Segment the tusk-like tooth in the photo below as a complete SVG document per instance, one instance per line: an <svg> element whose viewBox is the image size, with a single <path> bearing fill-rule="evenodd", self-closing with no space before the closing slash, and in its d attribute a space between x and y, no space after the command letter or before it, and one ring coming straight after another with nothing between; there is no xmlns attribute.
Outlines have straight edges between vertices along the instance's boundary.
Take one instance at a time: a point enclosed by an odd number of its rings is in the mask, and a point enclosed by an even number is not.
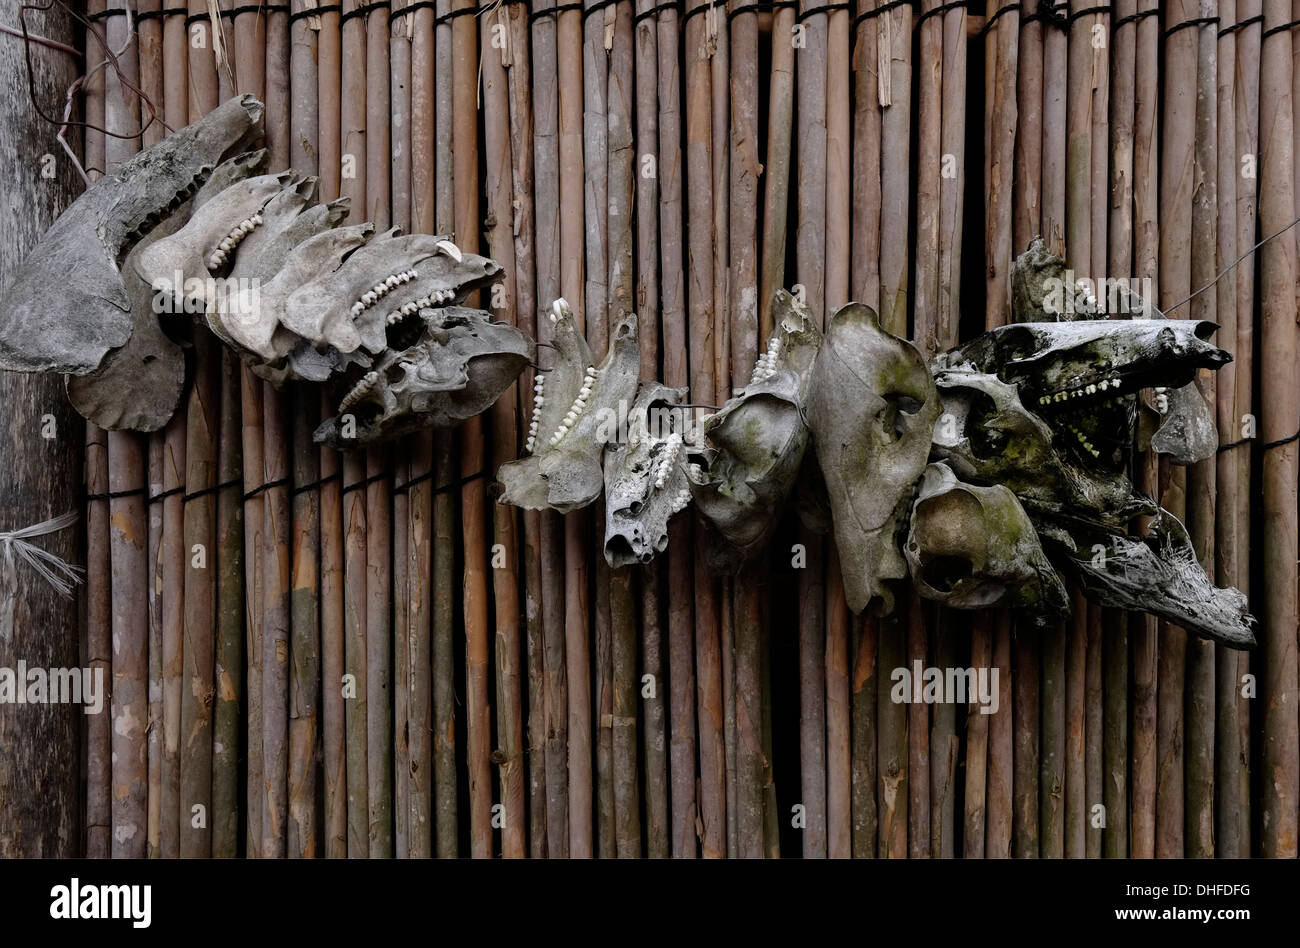
<svg viewBox="0 0 1300 948"><path fill-rule="evenodd" d="M463 255L461 251L455 244L448 240L443 240L436 243L436 248L441 252L451 257L458 263L463 262Z"/></svg>

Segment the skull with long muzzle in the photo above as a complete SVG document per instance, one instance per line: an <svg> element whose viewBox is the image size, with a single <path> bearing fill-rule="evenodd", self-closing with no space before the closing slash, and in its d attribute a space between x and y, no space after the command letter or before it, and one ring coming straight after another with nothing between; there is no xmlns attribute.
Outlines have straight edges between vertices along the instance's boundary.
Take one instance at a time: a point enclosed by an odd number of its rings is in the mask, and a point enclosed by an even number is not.
<svg viewBox="0 0 1300 948"><path fill-rule="evenodd" d="M805 307L782 289L772 302L775 330L764 353L759 358L748 386L706 421L703 432L706 442L686 468L689 489L700 510L718 535L710 551L710 565L717 570L734 571L761 552L775 530L786 501L797 480L810 435L804 418L812 377L812 367L823 340Z"/></svg>
<svg viewBox="0 0 1300 948"><path fill-rule="evenodd" d="M876 313L862 304L849 303L834 314L813 368L807 416L828 494L848 607L859 613L872 599L880 599L885 612L893 609L893 595L888 582L905 578L908 568L901 551L901 533L917 483L926 465L939 405L935 384L920 353L909 343L881 329Z"/></svg>
<svg viewBox="0 0 1300 948"><path fill-rule="evenodd" d="M668 545L668 521L689 504L691 496L686 479L686 444L688 420L681 405L686 390L656 383L643 384L627 416L626 437L608 446L604 457L605 517L604 557L611 566L618 567L649 562Z"/></svg>
<svg viewBox="0 0 1300 948"><path fill-rule="evenodd" d="M535 510L550 509L566 513L592 503L601 493L604 481L602 461L607 444L611 443L636 394L640 358L635 314L626 314L614 327L608 354L596 365L587 342L577 328L571 308L562 298L553 304L550 314L555 361L550 370L537 373L533 416L526 444L527 456L501 465L497 474L504 487L500 502Z"/></svg>

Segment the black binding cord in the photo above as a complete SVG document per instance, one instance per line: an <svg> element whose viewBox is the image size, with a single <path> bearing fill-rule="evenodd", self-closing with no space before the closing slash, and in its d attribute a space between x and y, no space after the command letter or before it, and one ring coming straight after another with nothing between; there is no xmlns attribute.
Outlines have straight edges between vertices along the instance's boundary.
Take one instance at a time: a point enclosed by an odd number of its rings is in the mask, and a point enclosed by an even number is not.
<svg viewBox="0 0 1300 948"><path fill-rule="evenodd" d="M340 12L341 8L339 4L331 4L329 5L303 9L290 13L289 22L291 24L308 17Z"/></svg>
<svg viewBox="0 0 1300 948"><path fill-rule="evenodd" d="M583 8L583 4L579 2L572 2L565 4L560 4L550 8L542 10L534 10L530 12L529 17L530 24L543 17L553 15L557 16L561 13L573 11L581 12Z"/></svg>
<svg viewBox="0 0 1300 948"><path fill-rule="evenodd" d="M341 25L354 18L366 16L371 12L378 9L386 9L390 6L388 0L372 0L372 2L365 4L360 4L351 10L342 13L340 20Z"/></svg>
<svg viewBox="0 0 1300 948"><path fill-rule="evenodd" d="M934 16L939 15L952 10L963 9L967 6L964 0L956 0L956 2L945 3L923 12L915 22L915 28L919 30L926 20Z"/></svg>
<svg viewBox="0 0 1300 948"><path fill-rule="evenodd" d="M1292 21L1264 30L1261 36L1261 42L1272 34L1288 31L1298 25L1300 25L1300 20L1292 20Z"/></svg>
<svg viewBox="0 0 1300 948"><path fill-rule="evenodd" d="M1163 35L1166 39L1177 32L1183 29L1194 27L1213 25L1217 26L1220 21L1219 17L1208 17L1192 18L1173 25L1165 30Z"/></svg>
<svg viewBox="0 0 1300 948"><path fill-rule="evenodd" d="M484 469L472 474L468 475L456 481L436 487L432 490L433 494L443 493L470 483L484 477L487 473ZM433 479L435 473L431 471L411 479L404 483L393 488L392 494L408 493L412 487Z"/></svg>
<svg viewBox="0 0 1300 948"><path fill-rule="evenodd" d="M1158 7L1141 10L1135 13L1118 19L1112 25L1112 34L1121 27L1129 23L1134 23L1148 17L1158 15L1159 11Z"/></svg>
<svg viewBox="0 0 1300 948"><path fill-rule="evenodd" d="M984 24L979 31L979 35L984 38L991 29L1001 17L1010 12L1020 10L1020 3L1012 2L1001 7L991 15L987 17Z"/></svg>
<svg viewBox="0 0 1300 948"><path fill-rule="evenodd" d="M1258 23L1262 23L1264 19L1263 15L1261 14L1243 20L1228 27L1221 27L1218 32L1219 38L1230 35L1237 31Z"/></svg>

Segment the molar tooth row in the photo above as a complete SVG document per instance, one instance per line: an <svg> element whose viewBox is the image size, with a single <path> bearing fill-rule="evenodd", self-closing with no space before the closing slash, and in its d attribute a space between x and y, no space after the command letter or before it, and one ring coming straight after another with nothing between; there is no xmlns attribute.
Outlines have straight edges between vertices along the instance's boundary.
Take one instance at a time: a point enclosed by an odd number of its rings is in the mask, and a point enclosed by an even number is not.
<svg viewBox="0 0 1300 948"><path fill-rule="evenodd" d="M554 447L572 428L584 411L594 383L601 371L593 366L588 366L579 393L560 425L549 439L549 444ZM540 388L535 399L535 410L540 407Z"/></svg>
<svg viewBox="0 0 1300 948"><path fill-rule="evenodd" d="M384 280L376 284L369 290L362 294L361 298L353 304L350 311L353 316L360 315L365 309L374 304L383 296L396 287L418 277L418 271L413 268L395 273ZM390 325L393 321L394 313L390 313L388 319Z"/></svg>
<svg viewBox="0 0 1300 948"><path fill-rule="evenodd" d="M674 432L666 440L667 446L656 470L655 489L662 489L670 473L682 446L681 434Z"/></svg>
<svg viewBox="0 0 1300 948"><path fill-rule="evenodd" d="M1039 400L1040 405L1063 402L1070 399L1093 395L1110 390L1118 391L1121 385L1120 377L1116 374L1110 378L1075 388L1041 396Z"/></svg>
<svg viewBox="0 0 1300 948"><path fill-rule="evenodd" d="M365 375L344 398L339 407L339 413L344 412L358 401L366 394L378 379L378 372L372 370Z"/></svg>
<svg viewBox="0 0 1300 948"><path fill-rule="evenodd" d="M256 213L235 227L228 235L219 242L218 249L213 252L208 261L208 269L212 271L217 270L225 264L229 256L243 239L265 221L260 213Z"/></svg>
<svg viewBox="0 0 1300 948"><path fill-rule="evenodd" d="M405 317L416 313L422 309L440 305L454 298L455 294L453 290L439 290L431 294L406 303L399 309L389 313L386 323L393 325ZM352 311L354 315L358 315L365 309L363 301L353 305ZM415 271L407 271L415 276Z"/></svg>
<svg viewBox="0 0 1300 948"><path fill-rule="evenodd" d="M691 497L690 492L688 488L683 488L678 491L674 498L672 506L672 513L678 513L689 504Z"/></svg>

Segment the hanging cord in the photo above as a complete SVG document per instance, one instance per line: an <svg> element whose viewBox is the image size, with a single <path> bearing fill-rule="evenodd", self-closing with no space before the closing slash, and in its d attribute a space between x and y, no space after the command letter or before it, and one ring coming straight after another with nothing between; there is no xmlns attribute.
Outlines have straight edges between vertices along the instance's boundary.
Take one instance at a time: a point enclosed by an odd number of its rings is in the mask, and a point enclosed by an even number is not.
<svg viewBox="0 0 1300 948"><path fill-rule="evenodd" d="M0 533L0 548L5 568L11 571L15 568L15 559L23 561L33 569L63 598L70 598L74 585L81 582L84 572L84 568L71 565L58 556L42 548L26 542L30 538L56 533L76 523L79 515L74 511L24 528Z"/></svg>

